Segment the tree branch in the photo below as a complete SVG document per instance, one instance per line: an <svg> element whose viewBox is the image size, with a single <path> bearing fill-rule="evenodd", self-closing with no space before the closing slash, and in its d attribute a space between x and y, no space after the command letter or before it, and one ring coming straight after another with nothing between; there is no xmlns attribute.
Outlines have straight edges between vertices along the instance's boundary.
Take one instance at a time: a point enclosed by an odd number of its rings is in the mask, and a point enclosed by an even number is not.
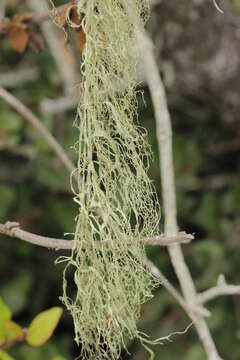
<svg viewBox="0 0 240 360"><path fill-rule="evenodd" d="M47 98L43 99L40 103L40 108L41 112L45 115L52 116L56 114L62 113L66 111L71 110L74 108L76 108L79 102L79 99L75 96L71 96L71 98L68 94L68 96L64 96L54 99L49 99Z"/></svg>
<svg viewBox="0 0 240 360"><path fill-rule="evenodd" d="M36 25L39 25L46 21L47 21L51 20L51 16L50 11L42 11L41 13L35 14L31 20L32 23ZM62 5L61 5L56 8L57 12L58 12L59 16L67 9L70 4L71 3L67 3ZM46 3L45 6L46 8Z"/></svg>
<svg viewBox="0 0 240 360"><path fill-rule="evenodd" d="M19 239L39 246L48 248L57 249L71 250L74 244L74 240L68 240L52 238L38 235L25 231L20 228L20 224L16 222L9 222L9 221L4 224L0 224L0 233L11 237L15 237ZM170 244L183 243L188 242L193 239L193 236L184 232L180 232L177 236L173 237L166 237L162 235L150 238L145 238L140 241L145 245L156 246L169 246ZM107 245L107 241L100 245Z"/></svg>
<svg viewBox="0 0 240 360"><path fill-rule="evenodd" d="M195 315L198 314L208 317L211 315L209 311L201 306L197 305L198 306L191 306L186 302L182 296L173 286L161 271L149 260L147 260L146 263L151 272L156 278L160 280L161 283L185 311L188 316L193 320L194 323L195 319Z"/></svg>
<svg viewBox="0 0 240 360"><path fill-rule="evenodd" d="M217 297L225 295L240 295L240 287L239 285L235 285L227 284L224 274L220 274L216 286L209 289L203 292L198 294L197 299L199 304L203 304L216 298Z"/></svg>
<svg viewBox="0 0 240 360"><path fill-rule="evenodd" d="M37 80L38 79L40 74L38 69L34 67L32 68L26 68L20 69L16 71L2 72L0 74L0 86L9 88L13 88L22 85L27 82L33 82Z"/></svg>
<svg viewBox="0 0 240 360"><path fill-rule="evenodd" d="M187 234L186 232L182 231L180 232L179 232L174 236L167 236L163 234L154 237L148 238L144 238L142 241L144 244L154 246L168 246L181 243L188 243L195 238L194 237L192 234Z"/></svg>
<svg viewBox="0 0 240 360"><path fill-rule="evenodd" d="M4 100L13 108L25 119L37 130L39 131L44 138L48 144L53 150L62 163L68 171L73 172L75 168L74 165L67 155L62 147L51 134L46 127L45 127L37 116L33 114L31 110L29 109L22 103L17 99L10 93L2 87L0 87L0 97Z"/></svg>
<svg viewBox="0 0 240 360"><path fill-rule="evenodd" d="M172 236L176 235L178 231L177 220L176 197L174 171L172 149L172 135L171 122L167 104L165 91L154 56L153 49L153 44L146 34L141 31L137 27L138 47L141 53L143 70L151 95L154 109L157 128L157 135L159 146L163 201L163 206L165 218L165 234ZM189 270L185 262L181 247L177 244L169 247L169 255L183 292L185 300L191 308L196 306L197 302L197 295L194 283ZM211 335L207 324L203 316L197 315L194 322L197 331L207 354L209 360L217 360L221 359L219 355Z"/></svg>
<svg viewBox="0 0 240 360"><path fill-rule="evenodd" d="M38 235L25 231L20 228L20 224L16 222L7 222L4 224L0 224L0 233L11 237L15 237L19 239L38 246L55 249L64 249L68 250L72 249L73 245L73 240L66 240L58 239L47 237L45 237Z"/></svg>

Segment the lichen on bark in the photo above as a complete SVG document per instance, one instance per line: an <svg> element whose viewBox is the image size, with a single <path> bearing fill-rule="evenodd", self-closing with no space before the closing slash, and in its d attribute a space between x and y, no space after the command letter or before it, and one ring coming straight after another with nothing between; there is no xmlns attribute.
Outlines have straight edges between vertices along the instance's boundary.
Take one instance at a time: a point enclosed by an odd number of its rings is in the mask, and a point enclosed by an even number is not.
<svg viewBox="0 0 240 360"><path fill-rule="evenodd" d="M75 146L78 156L78 162L76 172L78 179L78 187L73 186L74 200L78 204L79 212L76 219L75 240L71 256L58 260L67 261L64 276L62 300L73 316L76 342L81 346L81 359L117 360L120 356L121 348L125 346L125 338L143 338L137 328L136 323L140 315L140 305L152 297L152 289L158 284L145 265L145 250L140 238L154 235L158 232L159 216L159 206L152 183L147 174L151 152L146 142L146 132L137 123L137 104L136 75L135 30L126 10L130 5L139 25L143 26L148 16L149 5L147 0L127 0L124 7L119 0L88 0L77 2L78 13L85 13L81 25L86 36L86 41L81 68L83 79L81 100L78 107L75 125L79 132L79 139ZM68 283L68 271L74 272L75 294L69 294Z"/></svg>

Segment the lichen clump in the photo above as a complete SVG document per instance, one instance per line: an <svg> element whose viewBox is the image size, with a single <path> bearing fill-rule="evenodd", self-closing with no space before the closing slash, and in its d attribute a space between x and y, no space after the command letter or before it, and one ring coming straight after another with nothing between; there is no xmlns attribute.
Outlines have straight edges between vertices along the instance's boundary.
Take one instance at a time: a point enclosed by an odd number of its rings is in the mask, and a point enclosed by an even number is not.
<svg viewBox="0 0 240 360"><path fill-rule="evenodd" d="M154 235L158 230L159 210L153 186L147 174L150 150L145 141L146 132L137 125L136 75L135 28L126 9L131 8L131 12L135 14L138 25L143 26L149 10L147 0L126 0L124 4L117 0L86 0L77 3L79 13L84 13L82 24L86 37L86 41L81 68L83 77L82 94L75 123L79 131L79 139L75 147L78 154L77 174L78 178L78 188L73 184L75 199L79 207L79 213L76 220L75 241L71 256L66 258L67 264L64 274L63 301L73 316L76 342L80 345L82 359L115 360L120 357L121 348L125 346L125 338L142 338L135 325L140 315L140 305L152 297L151 293L156 281L145 265L145 254L144 245L141 240L145 237ZM70 296L68 292L68 271L73 270L76 293Z"/></svg>

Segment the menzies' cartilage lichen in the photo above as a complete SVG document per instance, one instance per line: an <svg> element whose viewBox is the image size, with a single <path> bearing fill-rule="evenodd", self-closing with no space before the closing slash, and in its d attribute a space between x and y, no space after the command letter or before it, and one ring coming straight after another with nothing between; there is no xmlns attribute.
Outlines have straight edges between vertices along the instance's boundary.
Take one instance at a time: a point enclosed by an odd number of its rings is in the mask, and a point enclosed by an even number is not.
<svg viewBox="0 0 240 360"><path fill-rule="evenodd" d="M148 14L148 0L125 0L124 5L118 0L79 0L77 4L78 12L84 14L82 25L86 37L86 41L81 68L83 77L82 94L75 123L79 131L79 140L75 146L78 154L77 174L78 178L78 188L74 185L74 199L79 207L79 213L76 220L75 241L71 256L65 259L67 263L64 275L63 301L72 314L75 328L75 340L80 345L82 359L99 360L117 360L120 356L121 348L125 346L124 338L142 338L135 325L140 313L140 305L152 297L151 292L156 282L145 265L145 250L141 239L154 234L158 231L159 209L154 190L147 174L150 150L145 141L145 132L133 121L137 122L136 77L135 28L126 10L129 5L139 26L143 26ZM67 275L68 268L73 268L76 291L74 298L68 294Z"/></svg>

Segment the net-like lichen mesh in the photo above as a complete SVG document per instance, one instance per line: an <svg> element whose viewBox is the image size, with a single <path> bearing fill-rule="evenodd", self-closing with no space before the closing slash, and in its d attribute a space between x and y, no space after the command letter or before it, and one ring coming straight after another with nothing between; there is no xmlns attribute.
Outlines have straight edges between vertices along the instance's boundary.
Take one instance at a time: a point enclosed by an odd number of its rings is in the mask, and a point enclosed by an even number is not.
<svg viewBox="0 0 240 360"><path fill-rule="evenodd" d="M76 220L75 241L71 256L63 259L67 264L64 274L63 301L73 316L76 342L81 345L81 359L114 360L118 359L126 337L130 338L141 337L136 327L136 322L140 314L140 305L152 297L151 292L156 282L144 264L145 258L144 246L140 240L144 237L157 233L159 220L159 207L152 184L147 175L150 150L145 141L146 132L135 123L137 103L136 96L136 56L133 50L135 45L135 36L134 27L125 10L127 6L131 6L131 11L135 13L138 23L143 25L148 15L149 8L147 0L126 0L124 8L119 0L88 0L78 2L78 11L85 13L82 25L86 36L86 41L81 69L83 76L82 96L75 123L79 131L79 140L75 146L78 154L78 189L74 185L75 200L79 206L79 213ZM74 280L77 293L73 296L68 294L68 270L74 270Z"/></svg>

